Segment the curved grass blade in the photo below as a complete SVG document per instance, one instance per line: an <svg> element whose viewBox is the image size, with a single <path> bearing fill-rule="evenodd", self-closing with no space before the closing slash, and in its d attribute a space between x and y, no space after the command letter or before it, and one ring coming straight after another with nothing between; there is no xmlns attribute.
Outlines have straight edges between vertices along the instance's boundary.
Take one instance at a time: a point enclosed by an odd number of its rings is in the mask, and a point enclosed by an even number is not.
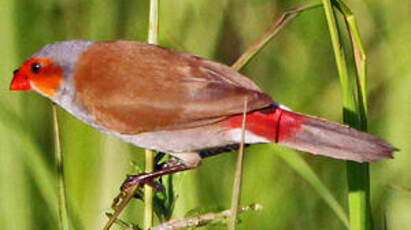
<svg viewBox="0 0 411 230"><path fill-rule="evenodd" d="M292 150L284 148L278 156L281 158L292 168L316 190L320 196L328 205L334 212L347 228L349 228L349 221L345 211L328 189L321 181L313 170L301 156L301 155Z"/></svg>

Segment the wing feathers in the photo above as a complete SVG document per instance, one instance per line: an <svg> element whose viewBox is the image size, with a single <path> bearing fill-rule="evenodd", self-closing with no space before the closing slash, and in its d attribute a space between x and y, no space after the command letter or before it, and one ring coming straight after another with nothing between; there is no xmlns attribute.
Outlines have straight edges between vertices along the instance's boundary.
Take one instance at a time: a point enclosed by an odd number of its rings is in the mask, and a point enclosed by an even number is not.
<svg viewBox="0 0 411 230"><path fill-rule="evenodd" d="M266 107L272 103L272 99L261 91L253 82L229 67L188 54L138 42L124 41L114 42L96 42L81 56L74 72L74 79L76 90L76 100L89 110L94 116L100 125L120 133L132 134L149 131L177 129L199 126L216 122L230 115L242 113L245 97L249 103L249 111Z"/></svg>

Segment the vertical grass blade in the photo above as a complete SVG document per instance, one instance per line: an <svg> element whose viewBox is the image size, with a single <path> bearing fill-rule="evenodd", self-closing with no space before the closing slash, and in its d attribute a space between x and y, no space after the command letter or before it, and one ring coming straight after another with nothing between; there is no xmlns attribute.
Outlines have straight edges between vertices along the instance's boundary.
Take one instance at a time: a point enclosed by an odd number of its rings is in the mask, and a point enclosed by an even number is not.
<svg viewBox="0 0 411 230"><path fill-rule="evenodd" d="M358 213L358 210L362 210L365 209L366 213L360 213L360 215L352 215L351 222L351 229L373 229L373 224L370 201L370 185L369 164L360 164L352 162L347 162L347 170L348 184L350 192L349 203L350 213ZM352 12L344 2L340 0L336 0L334 3L344 17L350 37L352 46L357 73L356 79L358 98L358 108L359 124L357 128L366 131L367 129L367 105L366 82L366 73L367 69L366 62L366 56L356 20Z"/></svg>
<svg viewBox="0 0 411 230"><path fill-rule="evenodd" d="M241 140L240 147L238 153L236 165L236 169L234 178L233 189L231 204L231 215L228 222L228 229L231 230L235 230L236 226L238 210L241 197L242 174L243 170L243 160L244 152L245 130L246 119L247 103L247 98L245 98L244 102L244 106L242 123Z"/></svg>
<svg viewBox="0 0 411 230"><path fill-rule="evenodd" d="M158 40L159 18L159 0L150 0L149 24L148 39L148 43L154 44L158 44ZM144 229L149 229L153 224L153 188L146 184L144 187ZM145 172L148 173L153 171L154 167L154 152L147 149L145 152Z"/></svg>
<svg viewBox="0 0 411 230"><path fill-rule="evenodd" d="M349 76L345 57L342 44L339 37L339 33L335 17L333 10L333 6L331 0L323 0L324 9L327 21L339 75L342 87L344 109L343 114L344 123L356 128L365 130L366 126L365 108L366 104L365 79L365 63L362 69L360 65L356 57L357 69L357 73L361 74L364 73L363 77L363 85L357 90L354 78ZM347 171L349 210L350 224L350 230L361 230L372 229L372 222L370 206L370 189L369 163L363 163L347 162ZM361 92L359 102L356 97L357 93ZM351 38L359 37L357 29L355 35ZM354 43L353 47L358 47L358 43Z"/></svg>
<svg viewBox="0 0 411 230"><path fill-rule="evenodd" d="M358 98L360 114L360 119L361 130L367 131L367 104L366 83L367 79L366 77L367 69L366 56L362 40L360 35L356 19L352 12L344 2L340 0L336 0L334 3L337 8L343 16L349 33L352 46L352 50L354 57L357 73L356 81L357 85L358 93Z"/></svg>
<svg viewBox="0 0 411 230"><path fill-rule="evenodd" d="M149 22L148 41L148 43L153 44L158 44L158 40L159 20L159 0L150 0L150 5Z"/></svg>
<svg viewBox="0 0 411 230"><path fill-rule="evenodd" d="M144 187L144 225L143 225L145 230L149 229L153 224L153 201L154 193L153 188L149 185L145 184ZM145 152L145 172L148 173L152 172L154 168L154 152L151 150L146 149Z"/></svg>
<svg viewBox="0 0 411 230"><path fill-rule="evenodd" d="M64 230L69 230L69 218L68 213L66 193L64 176L63 157L63 153L61 145L61 138L59 130L59 126L57 114L57 107L53 102L52 107L53 120L54 132L55 156L55 162L57 171L58 203L58 209L59 229Z"/></svg>

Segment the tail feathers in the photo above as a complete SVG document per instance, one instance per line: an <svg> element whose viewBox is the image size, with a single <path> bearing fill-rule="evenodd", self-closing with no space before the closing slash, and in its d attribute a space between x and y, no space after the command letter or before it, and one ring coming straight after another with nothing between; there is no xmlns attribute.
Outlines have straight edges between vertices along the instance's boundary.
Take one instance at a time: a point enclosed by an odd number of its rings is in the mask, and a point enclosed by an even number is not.
<svg viewBox="0 0 411 230"><path fill-rule="evenodd" d="M361 131L339 124L311 116L295 113L281 109L281 114L278 119L277 136L277 143L304 151L312 153L340 159L350 160L360 162L375 161L384 158L393 158L392 152L399 150L388 143L381 139Z"/></svg>

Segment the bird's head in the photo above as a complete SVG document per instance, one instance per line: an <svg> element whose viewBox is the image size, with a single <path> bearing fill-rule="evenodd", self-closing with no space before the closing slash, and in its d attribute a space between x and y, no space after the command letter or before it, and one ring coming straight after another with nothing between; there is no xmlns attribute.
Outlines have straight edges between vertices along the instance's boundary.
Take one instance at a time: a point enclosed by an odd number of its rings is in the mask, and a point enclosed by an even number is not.
<svg viewBox="0 0 411 230"><path fill-rule="evenodd" d="M10 85L10 90L25 90L34 89L38 91L42 94L52 97L55 95L60 86L62 82L63 76L63 71L61 67L52 60L48 58L42 57L31 57L23 63L23 65L18 69L14 71L14 76L12 81Z"/></svg>
<svg viewBox="0 0 411 230"><path fill-rule="evenodd" d="M67 84L70 80L73 71L79 57L87 48L93 42L82 40L72 40L68 41L58 42L47 45L27 59L18 69L14 71L14 76L10 86L10 90L34 90L43 95L51 98L55 97L63 87L70 87L70 84Z"/></svg>

